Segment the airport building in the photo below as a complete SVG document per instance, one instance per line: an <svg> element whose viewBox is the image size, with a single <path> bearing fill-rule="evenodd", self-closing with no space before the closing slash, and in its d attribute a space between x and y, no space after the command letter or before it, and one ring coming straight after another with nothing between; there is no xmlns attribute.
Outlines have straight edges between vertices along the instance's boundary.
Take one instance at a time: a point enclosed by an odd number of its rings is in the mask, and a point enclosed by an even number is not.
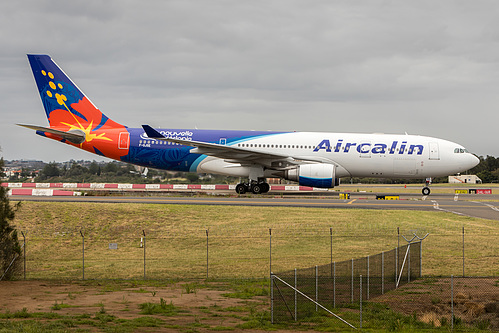
<svg viewBox="0 0 499 333"><path fill-rule="evenodd" d="M474 175L459 175L457 176L450 176L448 177L448 181L449 183L472 184L480 184L483 182L482 181L478 176Z"/></svg>

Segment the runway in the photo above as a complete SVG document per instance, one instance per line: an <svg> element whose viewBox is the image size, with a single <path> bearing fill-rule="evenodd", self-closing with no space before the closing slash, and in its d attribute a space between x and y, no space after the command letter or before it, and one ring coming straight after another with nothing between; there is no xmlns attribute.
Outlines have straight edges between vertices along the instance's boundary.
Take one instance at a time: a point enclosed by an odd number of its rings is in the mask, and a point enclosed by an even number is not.
<svg viewBox="0 0 499 333"><path fill-rule="evenodd" d="M122 203L163 204L206 205L257 206L282 207L334 208L377 209L411 210L428 211L441 211L466 216L495 220L499 220L499 203L495 195L478 197L470 195L459 196L442 194L432 195L425 197L414 195L401 195L399 200L375 200L375 194L351 194L350 199L343 200L330 196L302 196L296 197L288 195L283 196L271 194L253 197L243 196L215 196L211 197L185 196L88 196L52 197L16 196L10 200L30 201L75 202Z"/></svg>

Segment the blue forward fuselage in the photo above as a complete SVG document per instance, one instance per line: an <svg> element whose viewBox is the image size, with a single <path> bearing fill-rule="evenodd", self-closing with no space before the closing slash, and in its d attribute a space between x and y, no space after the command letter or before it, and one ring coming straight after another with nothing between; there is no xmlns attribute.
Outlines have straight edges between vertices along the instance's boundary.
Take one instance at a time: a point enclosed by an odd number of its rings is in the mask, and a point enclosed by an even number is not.
<svg viewBox="0 0 499 333"><path fill-rule="evenodd" d="M197 172L198 165L208 156L204 155L190 153L191 147L170 142L157 140L148 138L142 128L126 128L130 135L130 142L129 153L121 158L122 161L138 165L167 170L189 172ZM226 145L231 145L238 144L258 138L270 136L283 133L284 132L256 131L216 130L180 129L157 129L164 135L169 138L200 141Z"/></svg>

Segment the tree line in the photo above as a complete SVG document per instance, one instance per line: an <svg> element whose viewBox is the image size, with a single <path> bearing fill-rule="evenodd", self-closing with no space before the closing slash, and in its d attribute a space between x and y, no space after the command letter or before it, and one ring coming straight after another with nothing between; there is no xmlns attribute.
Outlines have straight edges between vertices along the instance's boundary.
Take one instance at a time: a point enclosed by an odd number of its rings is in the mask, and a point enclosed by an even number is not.
<svg viewBox="0 0 499 333"><path fill-rule="evenodd" d="M228 184L237 183L239 178L220 175L199 175L195 173L163 171L163 170L149 169L146 177L142 171L137 171L133 165L114 161L106 163L98 163L94 161L87 166L74 162L69 166L60 164L53 162L46 164L34 179L35 182L75 182L102 183L106 182L111 183L156 183L160 182L175 183ZM499 158L488 155L486 157L480 156L480 163L468 172L470 174L475 174L481 179L483 183L495 183L499 182ZM342 179L342 183L388 183L393 184L416 183L420 183L422 179L415 179L411 180L403 179L362 178ZM26 181L28 177L34 174L34 170L25 170L23 169L19 177L9 179L9 181ZM447 176L433 179L433 183L444 183L448 182Z"/></svg>
<svg viewBox="0 0 499 333"><path fill-rule="evenodd" d="M230 183L235 178L216 175L199 175L195 173L164 171L166 170L149 169L145 172L145 167L137 170L135 166L125 163L113 161L108 163L98 163L94 161L87 166L89 167L74 162L69 168L66 165L60 166L55 162L46 164L39 174L34 180L36 182L51 182L55 183L59 182L96 183L196 183L206 184L213 183Z"/></svg>
<svg viewBox="0 0 499 333"><path fill-rule="evenodd" d="M499 182L499 159L489 155L485 156L487 157L479 156L480 162L477 166L470 170L470 174L475 174L481 179L483 183L495 183Z"/></svg>

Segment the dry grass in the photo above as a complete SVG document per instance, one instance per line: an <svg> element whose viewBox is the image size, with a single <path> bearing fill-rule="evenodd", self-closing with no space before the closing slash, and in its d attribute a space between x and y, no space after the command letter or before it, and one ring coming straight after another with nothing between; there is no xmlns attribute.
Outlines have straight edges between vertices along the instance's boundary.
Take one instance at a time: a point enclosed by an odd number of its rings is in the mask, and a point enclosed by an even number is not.
<svg viewBox="0 0 499 333"><path fill-rule="evenodd" d="M426 312L419 316L419 320L427 324L431 324L435 326L435 327L439 327L441 326L441 322L440 321L441 315L438 314L434 312Z"/></svg>
<svg viewBox="0 0 499 333"><path fill-rule="evenodd" d="M370 255L395 248L397 244L397 227L408 237L415 230L419 235L430 234L423 244L423 273L439 275L462 274L462 225L466 230L466 273L472 275L499 275L499 246L496 241L499 235L499 225L494 221L464 217L441 212L431 212L306 208L203 206L146 204L64 203L24 202L15 222L18 229L27 233L28 278L82 278L82 241L80 230L85 234L85 278L142 278L144 273L144 250L139 247L143 229L146 233L146 273L148 278L206 278L206 230L209 230L209 276L215 278L266 277L269 272L269 228L272 228L273 272L330 263L330 227L333 231L333 257L338 261ZM109 243L118 243L118 250L109 250Z"/></svg>

